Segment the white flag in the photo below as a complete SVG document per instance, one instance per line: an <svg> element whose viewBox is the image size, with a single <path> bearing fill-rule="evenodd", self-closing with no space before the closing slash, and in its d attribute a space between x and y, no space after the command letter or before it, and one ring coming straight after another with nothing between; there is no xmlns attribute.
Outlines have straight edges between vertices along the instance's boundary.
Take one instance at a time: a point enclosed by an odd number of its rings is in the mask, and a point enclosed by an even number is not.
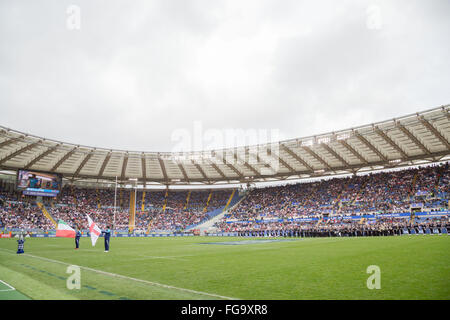
<svg viewBox="0 0 450 320"><path fill-rule="evenodd" d="M101 229L95 224L89 216L88 214L87 216L88 222L90 235L92 244L94 247L97 240L101 233Z"/></svg>

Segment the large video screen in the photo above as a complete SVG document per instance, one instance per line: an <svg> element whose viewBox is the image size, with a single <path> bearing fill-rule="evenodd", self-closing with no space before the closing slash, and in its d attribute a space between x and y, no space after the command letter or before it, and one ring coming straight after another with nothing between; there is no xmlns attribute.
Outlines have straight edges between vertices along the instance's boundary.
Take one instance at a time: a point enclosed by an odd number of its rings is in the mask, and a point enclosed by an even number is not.
<svg viewBox="0 0 450 320"><path fill-rule="evenodd" d="M62 182L62 176L57 174L34 171L24 170L19 170L17 174L17 186L18 190L23 191L23 195L42 196L46 196L53 197L57 196L60 191L61 186Z"/></svg>

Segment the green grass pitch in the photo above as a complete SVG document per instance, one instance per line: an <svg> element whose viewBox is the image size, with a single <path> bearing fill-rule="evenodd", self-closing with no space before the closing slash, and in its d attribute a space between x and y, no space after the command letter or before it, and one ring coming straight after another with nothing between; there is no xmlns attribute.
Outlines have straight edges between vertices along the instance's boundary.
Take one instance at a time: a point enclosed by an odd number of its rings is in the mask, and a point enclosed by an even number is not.
<svg viewBox="0 0 450 320"><path fill-rule="evenodd" d="M182 299L281 299L285 300L326 299L450 299L450 237L445 235L422 236L294 239L290 241L250 243L237 245L215 244L210 243L237 241L247 241L252 239L208 237L152 238L112 238L110 252L103 252L103 238L92 248L89 238L81 238L81 250L74 250L74 240L62 238L28 238L25 244L25 255L16 255L17 244L15 239L0 239L0 280L15 288L14 292L7 290L0 292L0 299L18 299L22 297L34 299ZM70 274L66 273L68 265L81 266L81 288L69 290L65 284ZM369 265L380 266L381 288L369 290L366 283L370 275L366 271Z"/></svg>

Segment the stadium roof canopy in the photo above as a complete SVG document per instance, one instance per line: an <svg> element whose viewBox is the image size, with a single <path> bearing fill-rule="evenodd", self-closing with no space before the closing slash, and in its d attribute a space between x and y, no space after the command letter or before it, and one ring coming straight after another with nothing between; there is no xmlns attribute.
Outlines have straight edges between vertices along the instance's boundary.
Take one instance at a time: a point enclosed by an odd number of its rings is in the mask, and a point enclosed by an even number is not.
<svg viewBox="0 0 450 320"><path fill-rule="evenodd" d="M429 110L385 121L324 134L282 141L276 143L208 151L183 153L130 151L99 148L72 144L36 136L0 126L0 168L5 170L30 169L40 171L61 173L63 177L72 181L88 181L98 183L118 180L124 184L134 180L140 185L148 186L152 184L163 185L223 184L290 180L353 173L428 163L445 160L450 154L450 104Z"/></svg>

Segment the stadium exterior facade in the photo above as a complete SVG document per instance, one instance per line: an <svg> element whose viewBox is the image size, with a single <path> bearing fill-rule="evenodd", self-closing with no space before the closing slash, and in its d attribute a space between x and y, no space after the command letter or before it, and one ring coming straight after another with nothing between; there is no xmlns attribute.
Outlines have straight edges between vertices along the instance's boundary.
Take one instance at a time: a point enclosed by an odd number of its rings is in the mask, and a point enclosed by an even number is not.
<svg viewBox="0 0 450 320"><path fill-rule="evenodd" d="M14 171L21 168L59 173L68 181L78 183L108 184L118 180L122 185L129 184L131 180L144 187L152 185L166 186L175 185L190 187L196 185L221 185L293 180L372 171L445 161L450 158L450 104L389 120L338 131L306 137L281 141L277 143L198 152L179 153L131 151L89 147L44 138L0 126L0 169Z"/></svg>

